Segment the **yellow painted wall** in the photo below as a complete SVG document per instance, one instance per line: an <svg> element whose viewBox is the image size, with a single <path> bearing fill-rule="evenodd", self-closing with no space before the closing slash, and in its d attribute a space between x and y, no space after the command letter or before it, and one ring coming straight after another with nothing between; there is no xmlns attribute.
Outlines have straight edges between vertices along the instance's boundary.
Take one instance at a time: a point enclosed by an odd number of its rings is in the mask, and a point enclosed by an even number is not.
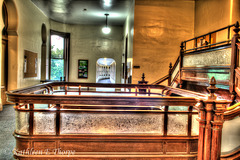
<svg viewBox="0 0 240 160"><path fill-rule="evenodd" d="M49 19L30 1L32 0L14 0L17 8L19 20L18 29L17 34L18 32L18 46L17 48L18 52L16 56L18 60L17 61L18 65L17 70L18 81L17 84L17 88L20 88L33 85L38 84L40 83L41 69L41 43L42 45L41 33L42 23L45 23L47 29L47 33L49 36ZM38 73L36 78L23 78L24 50L26 50L37 53L38 55ZM47 49L49 43L47 39Z"/></svg>
<svg viewBox="0 0 240 160"><path fill-rule="evenodd" d="M129 76L132 75L132 64L133 50L133 46L134 30L134 16L135 0L133 0L133 1L129 10L129 13L126 19L124 26L124 30L123 37L124 37L123 44L123 49L122 53L125 54L126 37L128 38L128 42L127 43L128 47L127 50L128 64L127 64L130 71ZM123 74L123 65L121 68L121 82L124 83ZM122 63L125 63L125 56L126 55L122 56Z"/></svg>
<svg viewBox="0 0 240 160"><path fill-rule="evenodd" d="M144 79L151 83L164 76L168 73L168 67L170 62L174 63L179 55L180 45L181 41L188 39L193 37L194 33L194 15L195 1L180 0L182 1L176 0L167 1L163 0L136 0L135 5L134 29L133 52L133 66L140 66L140 69L133 69L133 83L137 83L141 78L142 73L145 73L146 78Z"/></svg>
<svg viewBox="0 0 240 160"><path fill-rule="evenodd" d="M233 24L237 21L240 21L240 11L239 13L240 7L240 1L238 0L196 0L195 21L195 36L197 36L213 31L231 24Z"/></svg>
<svg viewBox="0 0 240 160"><path fill-rule="evenodd" d="M91 25L69 25L55 22L51 20L51 29L58 31L70 33L70 52L69 77L69 81L74 82L89 82L96 83L96 63L99 58L113 58L116 62L116 83L120 83L120 78L122 51L122 44L123 26L111 26L111 33L108 35L104 35L101 30L103 26ZM88 75L88 79L78 79L78 59L88 59L88 71L89 69Z"/></svg>

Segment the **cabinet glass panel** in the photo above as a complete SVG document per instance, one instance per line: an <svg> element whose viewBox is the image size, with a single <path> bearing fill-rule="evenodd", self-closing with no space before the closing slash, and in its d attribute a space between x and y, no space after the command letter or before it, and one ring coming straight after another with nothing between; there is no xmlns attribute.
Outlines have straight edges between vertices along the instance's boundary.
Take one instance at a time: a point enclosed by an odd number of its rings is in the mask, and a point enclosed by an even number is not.
<svg viewBox="0 0 240 160"><path fill-rule="evenodd" d="M110 113L61 113L61 119L60 126L61 124L60 133L63 134L119 134L154 134L163 135L163 114L147 114L125 113L116 113L118 114L113 113L109 114Z"/></svg>
<svg viewBox="0 0 240 160"><path fill-rule="evenodd" d="M56 113L42 112L35 112L34 115L34 130L33 134L38 135L55 135L56 133Z"/></svg>
<svg viewBox="0 0 240 160"><path fill-rule="evenodd" d="M192 115L192 127L191 134L194 135L199 135L199 122L197 121L198 115L196 114L194 115Z"/></svg>
<svg viewBox="0 0 240 160"><path fill-rule="evenodd" d="M16 133L27 135L29 134L29 112L25 112L15 111L16 119Z"/></svg>
<svg viewBox="0 0 240 160"><path fill-rule="evenodd" d="M188 119L188 115L184 114L172 114L168 115L168 120L167 131L167 135L185 135L183 136L187 135L187 129Z"/></svg>

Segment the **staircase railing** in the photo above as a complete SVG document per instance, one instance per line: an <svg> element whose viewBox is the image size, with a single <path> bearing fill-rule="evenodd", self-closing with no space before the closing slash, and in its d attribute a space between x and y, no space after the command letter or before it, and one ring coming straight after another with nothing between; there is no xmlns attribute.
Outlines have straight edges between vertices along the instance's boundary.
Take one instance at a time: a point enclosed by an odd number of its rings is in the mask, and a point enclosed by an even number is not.
<svg viewBox="0 0 240 160"><path fill-rule="evenodd" d="M175 80L176 80L179 74L179 67L177 69L178 64L179 65L180 57L180 55L175 62L173 66L172 67L172 63L169 64L169 72L168 74L164 76L152 83L152 85L156 85L160 84L165 81L168 80L168 86L172 86L172 84L174 81Z"/></svg>

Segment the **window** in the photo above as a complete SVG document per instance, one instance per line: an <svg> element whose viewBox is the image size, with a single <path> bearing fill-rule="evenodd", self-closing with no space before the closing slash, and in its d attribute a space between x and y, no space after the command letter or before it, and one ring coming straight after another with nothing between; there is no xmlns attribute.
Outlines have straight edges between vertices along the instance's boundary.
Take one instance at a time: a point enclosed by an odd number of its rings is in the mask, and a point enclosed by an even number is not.
<svg viewBox="0 0 240 160"><path fill-rule="evenodd" d="M70 35L69 33L65 33L54 31L51 30L50 33L51 37L50 42L51 46L50 51L50 62L49 60L50 66L50 76L49 74L50 80L64 80L68 81L68 75L69 61L69 57Z"/></svg>

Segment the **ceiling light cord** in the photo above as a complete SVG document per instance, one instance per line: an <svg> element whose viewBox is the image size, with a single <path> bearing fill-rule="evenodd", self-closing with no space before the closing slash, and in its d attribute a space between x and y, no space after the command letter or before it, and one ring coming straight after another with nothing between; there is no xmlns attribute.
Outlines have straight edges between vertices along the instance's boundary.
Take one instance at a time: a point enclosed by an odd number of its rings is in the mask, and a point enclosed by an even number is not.
<svg viewBox="0 0 240 160"><path fill-rule="evenodd" d="M108 19L109 14L105 14L106 18L106 27L108 27L107 21Z"/></svg>
<svg viewBox="0 0 240 160"><path fill-rule="evenodd" d="M112 31L111 30L108 26L108 21L107 23L109 14L106 13L105 15L106 17L106 27L105 25L102 29L102 31L104 34L108 34Z"/></svg>

